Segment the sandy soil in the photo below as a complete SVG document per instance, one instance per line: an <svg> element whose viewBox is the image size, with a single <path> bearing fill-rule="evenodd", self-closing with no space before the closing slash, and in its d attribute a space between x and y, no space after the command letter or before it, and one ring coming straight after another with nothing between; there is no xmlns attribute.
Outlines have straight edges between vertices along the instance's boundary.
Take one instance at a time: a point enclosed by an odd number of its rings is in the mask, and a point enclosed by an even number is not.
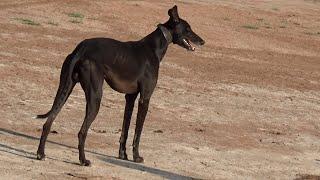
<svg viewBox="0 0 320 180"><path fill-rule="evenodd" d="M219 0L215 1L195 0L164 1L141 0L113 1L55 0L1 0L0 5L0 156L0 179L189 179L193 178L206 179L305 179L310 178L319 179L320 170L320 2L316 0ZM153 96L141 140L141 152L145 159L145 164L139 164L118 160L117 157L124 105L124 96L105 86L102 107L96 120L89 131L86 147L88 159L92 161L92 167L82 167L78 165L77 134L83 120L85 105L83 91L78 84L54 124L46 148L47 159L43 161L35 160L35 154L44 121L32 119L34 115L45 112L50 108L57 89L61 65L66 55L72 51L77 43L86 38L95 37L110 37L124 41L140 39L155 29L156 24L167 20L167 9L174 5L178 5L181 16L191 24L194 30L206 40L207 44L196 51L191 53L172 44L163 62L157 88ZM132 160L131 145L134 127L132 122L128 143L128 155ZM84 17L70 17L69 13L77 13Z"/></svg>

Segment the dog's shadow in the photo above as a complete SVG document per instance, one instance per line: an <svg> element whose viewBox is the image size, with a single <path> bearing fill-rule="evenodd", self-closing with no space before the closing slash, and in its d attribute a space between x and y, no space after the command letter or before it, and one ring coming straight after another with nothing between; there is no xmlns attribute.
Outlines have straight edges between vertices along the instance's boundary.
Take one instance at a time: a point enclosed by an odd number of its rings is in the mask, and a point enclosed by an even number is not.
<svg viewBox="0 0 320 180"><path fill-rule="evenodd" d="M151 167L148 167L144 165L118 159L115 157L110 156L96 152L87 150L86 152L89 153L93 154L98 156L98 159L108 163L123 167L137 170L147 172L152 174L157 175L166 179L199 179L193 177L181 175L179 174L163 170ZM8 153L22 157L31 159L35 159L36 155L35 153L24 151L26 150L19 149L3 144L0 143L0 151ZM0 135L4 135L8 134L25 138L32 140L40 141L39 140L39 138L25 134L6 129L2 128L0 128ZM47 143L49 143L61 146L72 149L78 149L74 147L69 145L68 145L48 140L47 139ZM63 161L63 162L71 164L79 164L73 162L67 161ZM50 157L45 157L48 159L56 160L58 160Z"/></svg>

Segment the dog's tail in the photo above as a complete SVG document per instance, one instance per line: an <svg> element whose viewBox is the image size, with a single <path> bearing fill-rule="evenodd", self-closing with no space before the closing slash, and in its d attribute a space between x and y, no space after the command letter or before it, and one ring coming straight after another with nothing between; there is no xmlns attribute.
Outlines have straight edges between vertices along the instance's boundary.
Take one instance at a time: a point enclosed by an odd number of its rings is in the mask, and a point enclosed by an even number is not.
<svg viewBox="0 0 320 180"><path fill-rule="evenodd" d="M46 114L44 114L36 115L35 118L39 119L43 119L48 117L50 115L51 111L50 109Z"/></svg>
<svg viewBox="0 0 320 180"><path fill-rule="evenodd" d="M46 114L37 115L35 118L39 118L41 119L49 117L52 113L52 115L56 115L61 109L64 104L68 98L73 89L73 88L77 82L77 80L73 77L74 69L76 64L80 59L84 51L84 48L83 43L80 43L72 53L67 56L62 66L60 77L60 81L58 90L55 97L52 107Z"/></svg>

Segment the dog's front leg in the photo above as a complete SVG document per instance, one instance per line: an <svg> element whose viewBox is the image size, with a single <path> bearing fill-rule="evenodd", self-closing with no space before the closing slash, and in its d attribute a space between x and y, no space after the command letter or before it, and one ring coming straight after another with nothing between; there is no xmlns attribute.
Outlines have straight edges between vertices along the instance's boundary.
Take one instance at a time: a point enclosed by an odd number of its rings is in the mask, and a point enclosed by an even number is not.
<svg viewBox="0 0 320 180"><path fill-rule="evenodd" d="M143 126L148 109L149 105L149 98L147 99L142 99L140 96L139 102L137 118L136 123L135 133L133 143L133 158L134 162L141 163L144 161L143 156L142 158L139 154L139 146L140 138L143 127Z"/></svg>
<svg viewBox="0 0 320 180"><path fill-rule="evenodd" d="M121 136L119 142L120 142L119 155L119 159L128 160L126 152L126 143L128 135L128 132L130 124L135 101L138 94L138 93L134 94L127 94L125 95L126 103L124 115L124 118L122 127L122 131Z"/></svg>

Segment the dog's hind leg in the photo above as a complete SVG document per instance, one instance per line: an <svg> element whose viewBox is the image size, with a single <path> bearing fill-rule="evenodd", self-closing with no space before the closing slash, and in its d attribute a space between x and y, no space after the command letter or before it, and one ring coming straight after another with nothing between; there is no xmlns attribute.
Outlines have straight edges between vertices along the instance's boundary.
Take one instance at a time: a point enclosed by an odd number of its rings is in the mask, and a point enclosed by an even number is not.
<svg viewBox="0 0 320 180"><path fill-rule="evenodd" d="M76 82L72 77L72 76L74 65L77 60L72 58L74 56L70 55L66 58L61 70L59 87L53 104L51 109L47 114L43 115L41 115L44 119L47 115L49 117L43 126L43 129L39 145L37 152L37 159L42 160L45 156L44 150L45 148L45 143L53 122L72 91L76 83Z"/></svg>
<svg viewBox="0 0 320 180"><path fill-rule="evenodd" d="M99 70L94 63L87 60L80 66L79 79L81 85L85 93L86 101L87 101L86 108L86 113L84 121L80 130L78 134L79 144L78 143L79 155L80 165L89 166L90 166L90 161L86 159L84 149L85 142L88 131L89 128L98 113L100 106L102 95L103 90L102 89L104 78L103 74Z"/></svg>
<svg viewBox="0 0 320 180"><path fill-rule="evenodd" d="M56 102L52 109L50 111L49 116L47 120L43 126L43 129L42 134L40 140L39 146L37 152L37 159L41 160L42 159L45 157L44 148L45 150L45 144L46 140L51 128L52 124L63 105L66 101L73 89L76 83L72 81L73 82L66 83L66 85L63 89L62 93L58 97L60 100Z"/></svg>
<svg viewBox="0 0 320 180"><path fill-rule="evenodd" d="M134 94L127 94L125 95L126 103L124 115L124 118L122 127L122 131L121 136L119 142L120 142L119 155L119 159L128 160L126 152L126 143L128 135L128 132L132 115L133 110L135 101L137 97L138 93Z"/></svg>

